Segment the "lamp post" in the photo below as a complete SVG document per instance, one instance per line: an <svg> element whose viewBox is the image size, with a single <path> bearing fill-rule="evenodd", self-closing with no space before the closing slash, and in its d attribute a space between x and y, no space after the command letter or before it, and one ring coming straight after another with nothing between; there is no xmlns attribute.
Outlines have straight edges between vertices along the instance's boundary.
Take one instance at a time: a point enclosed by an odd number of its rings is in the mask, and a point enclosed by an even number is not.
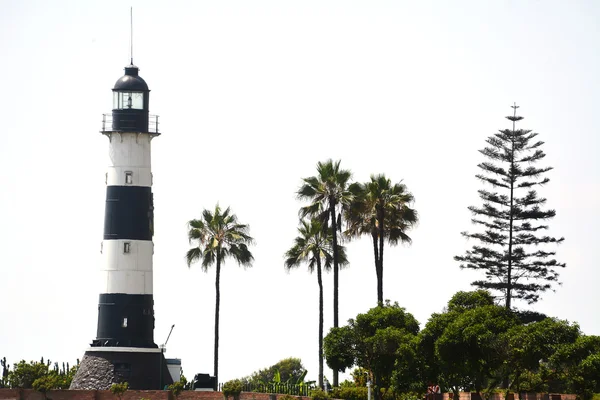
<svg viewBox="0 0 600 400"><path fill-rule="evenodd" d="M166 348L166 345L170 337L175 324L173 324L166 340L160 347L159 368L159 390L163 390L162 385L162 380L163 364L162 362L164 358L164 352Z"/></svg>
<svg viewBox="0 0 600 400"><path fill-rule="evenodd" d="M371 383L370 379L368 380L367 380L366 384L368 391L368 400L371 400Z"/></svg>

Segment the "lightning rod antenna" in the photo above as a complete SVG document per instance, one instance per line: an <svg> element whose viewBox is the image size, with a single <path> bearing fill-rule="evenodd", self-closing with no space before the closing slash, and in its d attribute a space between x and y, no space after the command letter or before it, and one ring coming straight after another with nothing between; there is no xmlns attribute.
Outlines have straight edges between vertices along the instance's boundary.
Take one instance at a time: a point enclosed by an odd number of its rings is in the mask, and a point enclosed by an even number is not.
<svg viewBox="0 0 600 400"><path fill-rule="evenodd" d="M130 7L130 64L133 65L133 31L132 12L132 7Z"/></svg>

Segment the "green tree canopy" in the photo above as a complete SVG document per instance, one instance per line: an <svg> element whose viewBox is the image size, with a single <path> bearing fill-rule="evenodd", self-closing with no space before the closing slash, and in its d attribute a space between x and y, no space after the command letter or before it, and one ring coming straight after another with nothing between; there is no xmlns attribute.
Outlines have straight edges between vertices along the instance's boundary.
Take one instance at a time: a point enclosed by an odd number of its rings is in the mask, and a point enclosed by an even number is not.
<svg viewBox="0 0 600 400"><path fill-rule="evenodd" d="M548 390L548 387L523 387L523 379L529 373L539 374L542 366L563 346L574 343L580 335L579 327L575 324L571 324L567 321L563 321L550 318L547 318L541 321L528 324L512 326L503 336L503 341L508 352L506 359L506 374L510 377L511 383L510 388L518 392L524 389L530 391L537 391ZM545 383L540 379L539 384Z"/></svg>
<svg viewBox="0 0 600 400"><path fill-rule="evenodd" d="M494 387L501 382L503 377L497 375L498 366L502 364L505 355L500 336L518 322L514 315L504 308L496 305L487 305L465 311L455 317L446 328L435 344L436 354L439 360L442 372L449 378L449 385L454 386L465 387L479 392L490 387Z"/></svg>
<svg viewBox="0 0 600 400"><path fill-rule="evenodd" d="M280 379L283 382L298 383L298 381L303 379L307 371L303 365L300 358L289 357L279 361L271 366L254 372L250 376L243 379L245 382L260 383L264 383L273 382L276 374L279 373Z"/></svg>
<svg viewBox="0 0 600 400"><path fill-rule="evenodd" d="M366 314L360 314L354 319L350 319L347 326L331 329L324 342L325 355L329 366L334 369L342 370L356 365L371 372L375 386L375 398L379 399L379 389L388 388L393 385L392 380L399 359L405 368L411 365L409 357L417 353L413 349L416 344L416 336L419 331L419 325L415 318L396 303L392 304L388 303L371 309ZM415 376L412 371L402 372L404 377Z"/></svg>

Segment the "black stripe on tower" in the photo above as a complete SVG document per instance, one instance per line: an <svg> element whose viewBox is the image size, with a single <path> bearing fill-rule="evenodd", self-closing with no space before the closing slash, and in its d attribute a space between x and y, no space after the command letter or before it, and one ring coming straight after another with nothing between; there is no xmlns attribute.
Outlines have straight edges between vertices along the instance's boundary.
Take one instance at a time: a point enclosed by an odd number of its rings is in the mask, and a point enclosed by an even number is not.
<svg viewBox="0 0 600 400"><path fill-rule="evenodd" d="M107 186L106 197L104 235L104 240L119 239L144 240L152 240L153 232L153 195L150 187L130 186Z"/></svg>
<svg viewBox="0 0 600 400"><path fill-rule="evenodd" d="M115 294L100 294L97 337L92 343L92 347L125 347L158 348L153 339L154 320L153 309L153 295Z"/></svg>

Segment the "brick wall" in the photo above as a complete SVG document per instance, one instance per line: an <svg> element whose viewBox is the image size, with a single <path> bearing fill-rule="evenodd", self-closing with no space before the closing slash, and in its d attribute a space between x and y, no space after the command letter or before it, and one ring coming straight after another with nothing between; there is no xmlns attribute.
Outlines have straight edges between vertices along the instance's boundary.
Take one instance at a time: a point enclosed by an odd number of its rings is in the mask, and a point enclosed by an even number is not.
<svg viewBox="0 0 600 400"><path fill-rule="evenodd" d="M0 400L120 400L108 390L59 390L48 392L46 397L41 393L31 389L0 389ZM172 394L168 391L151 391L129 390L122 396L121 400L138 400L142 399L153 400L176 400ZM224 400L222 392L204 391L183 391L177 399L178 400ZM522 393L522 400L576 400L576 395L570 394L559 394ZM262 393L246 392L242 392L239 400L277 400L281 395ZM476 393L461 392L458 400L479 400L479 397ZM489 400L505 400L503 393L494 393ZM453 400L451 394L446 393L435 396L442 400ZM305 400L310 398L297 397L300 400Z"/></svg>
<svg viewBox="0 0 600 400"><path fill-rule="evenodd" d="M48 392L46 397L40 392L30 389L0 389L0 400L120 400L108 390L57 390ZM121 400L138 400L142 399L153 400L176 400L169 391L155 391L129 390L122 395ZM222 392L206 391L184 391L178 396L177 400L224 400ZM269 394L265 393L242 392L240 396L240 400L275 400L282 395ZM303 398L297 397L303 400L308 398Z"/></svg>

